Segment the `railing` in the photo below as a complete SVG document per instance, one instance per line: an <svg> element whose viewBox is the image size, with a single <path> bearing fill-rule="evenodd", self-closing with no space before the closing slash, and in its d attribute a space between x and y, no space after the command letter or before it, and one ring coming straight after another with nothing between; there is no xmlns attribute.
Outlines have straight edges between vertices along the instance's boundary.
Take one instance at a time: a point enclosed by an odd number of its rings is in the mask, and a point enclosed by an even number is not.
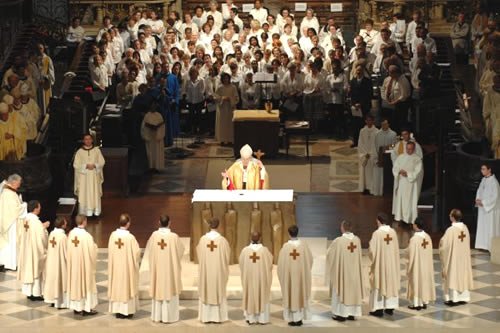
<svg viewBox="0 0 500 333"><path fill-rule="evenodd" d="M91 25L93 26L101 24L104 16L111 16L113 23L120 22L130 15L134 10L142 8L152 8L163 14L163 18L168 15L168 8L174 0L144 0L142 1L132 0L70 0L70 17L80 17L82 25Z"/></svg>

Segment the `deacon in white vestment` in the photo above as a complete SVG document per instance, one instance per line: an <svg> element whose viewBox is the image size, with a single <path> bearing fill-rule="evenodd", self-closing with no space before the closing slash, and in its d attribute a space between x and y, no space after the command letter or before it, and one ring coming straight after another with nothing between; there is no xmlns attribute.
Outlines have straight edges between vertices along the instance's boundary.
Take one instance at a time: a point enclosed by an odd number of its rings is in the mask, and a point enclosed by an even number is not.
<svg viewBox="0 0 500 333"><path fill-rule="evenodd" d="M42 292L43 294L44 274L47 246L47 233L46 229L50 225L49 221L42 223L38 217L41 211L41 206L38 201L33 200L28 203L28 213L25 218L24 223L20 226L19 247L19 258L18 263L17 278L22 284L22 293L27 296L29 300L36 301L43 301Z"/></svg>
<svg viewBox="0 0 500 333"><path fill-rule="evenodd" d="M79 314L85 316L90 316L98 313L94 310L98 303L97 287L95 278L97 261L97 246L94 242L92 235L85 230L87 223L87 219L85 215L80 214L76 216L75 221L77 226L68 234L67 255L67 287L69 302L69 308L73 310L75 314Z"/></svg>
<svg viewBox="0 0 500 333"><path fill-rule="evenodd" d="M369 307L371 316L381 317L385 314L392 315L394 310L399 307L400 271L399 246L396 231L389 226L389 219L387 215L380 212L377 216L377 222L378 228L373 233L369 243L369 256L371 260L370 271L370 279L371 287Z"/></svg>
<svg viewBox="0 0 500 333"><path fill-rule="evenodd" d="M360 239L352 233L352 227L350 222L343 221L341 225L342 236L336 238L332 243L328 249L326 259L326 280L330 287L331 299L331 309L334 320L342 322L348 320L353 320L362 315L361 303L364 297L364 290L362 268L362 251Z"/></svg>
<svg viewBox="0 0 500 333"><path fill-rule="evenodd" d="M374 117L368 114L365 118L365 126L360 131L358 143L358 151L360 170L360 177L359 190L365 194L369 194L373 184L373 177L377 152L375 148L375 137L379 130L374 125Z"/></svg>
<svg viewBox="0 0 500 333"><path fill-rule="evenodd" d="M139 289L139 263L141 252L139 245L135 237L129 231L131 220L129 214L121 214L119 220L120 228L111 233L108 244L108 286L109 312L116 315L116 318L123 319L132 317L139 307L139 301L138 297Z"/></svg>
<svg viewBox="0 0 500 333"><path fill-rule="evenodd" d="M17 192L22 183L22 177L16 174L11 174L7 180L0 183L0 267L11 270L16 270L17 264L17 240L19 225L24 219L27 212L27 205L22 200L22 196Z"/></svg>
<svg viewBox="0 0 500 333"><path fill-rule="evenodd" d="M43 293L45 302L50 304L57 309L66 308L68 307L69 303L67 291L67 237L65 231L67 227L67 222L64 218L60 216L56 218L53 231L49 235L48 247L47 252L45 271L45 280Z"/></svg>
<svg viewBox="0 0 500 333"><path fill-rule="evenodd" d="M279 253L278 262L278 276L282 292L283 314L284 320L287 320L289 326L302 326L304 320L309 320L311 315L310 311L311 289L312 280L311 273L313 262L312 254L306 242L302 241L297 238L298 234L298 227L293 225L288 228L288 233L291 239L285 243Z"/></svg>
<svg viewBox="0 0 500 333"><path fill-rule="evenodd" d="M493 238L500 236L500 185L494 174L492 174L491 166L484 164L481 167L481 172L483 177L477 191L475 204L478 208L478 215L476 236L475 243L475 248L491 251L491 242Z"/></svg>
<svg viewBox="0 0 500 333"><path fill-rule="evenodd" d="M74 192L78 199L79 209L79 213L88 216L99 216L101 213L101 203L103 176L103 169L105 161L99 148L93 145L93 137L88 134L83 137L83 146L76 152L73 163L74 173Z"/></svg>
<svg viewBox="0 0 500 333"><path fill-rule="evenodd" d="M381 122L381 129L377 133L375 137L375 149L376 153L375 162L372 185L370 192L373 195L379 196L383 195L384 172L383 157L386 150L396 143L397 139L397 134L389 126L389 121L386 119Z"/></svg>
<svg viewBox="0 0 500 333"><path fill-rule="evenodd" d="M239 258L239 262L243 291L243 302L242 307L244 311L245 320L249 324L265 324L269 322L270 308L270 292L272 280L273 257L269 250L260 243L260 232L253 232L251 236L253 242L243 249Z"/></svg>
<svg viewBox="0 0 500 333"><path fill-rule="evenodd" d="M170 218L166 215L161 215L159 219L159 229L153 232L147 243L140 269L141 275L145 277L146 283L149 287L149 292L152 299L151 320L155 322L171 323L179 320L179 296L182 290L181 269L181 261L184 251L184 247L177 234L171 231L170 226Z"/></svg>
<svg viewBox="0 0 500 333"><path fill-rule="evenodd" d="M417 206L420 194L417 180L422 170L422 161L420 157L415 154L415 144L412 142L408 142L406 146L406 154L400 155L396 160L393 167L394 184L394 188L392 212L394 215L396 221L402 221L411 225L418 215Z"/></svg>
<svg viewBox="0 0 500 333"><path fill-rule="evenodd" d="M413 134L407 129L403 129L400 136L401 140L397 142L391 152L391 158L393 165L398 157L406 152L406 147L407 143L411 141L415 143L415 154L423 160L423 151L419 143L414 139ZM422 171L417 179L418 191L420 193L422 185L424 174L424 170L422 167Z"/></svg>
<svg viewBox="0 0 500 333"><path fill-rule="evenodd" d="M220 323L228 320L227 301L226 291L229 275L230 247L228 242L217 230L220 221L216 218L213 218L208 222L211 230L208 233L201 237L196 249L199 263L199 277L198 281L199 295L199 312L198 319L204 323Z"/></svg>
<svg viewBox="0 0 500 333"><path fill-rule="evenodd" d="M471 258L470 247L470 235L467 227L462 221L462 214L460 210L456 209L452 209L449 216L450 217L451 225L446 231L439 243L439 252L442 268L442 283L444 300L446 305L453 306L464 304L470 301L470 291L473 287L473 282Z"/></svg>

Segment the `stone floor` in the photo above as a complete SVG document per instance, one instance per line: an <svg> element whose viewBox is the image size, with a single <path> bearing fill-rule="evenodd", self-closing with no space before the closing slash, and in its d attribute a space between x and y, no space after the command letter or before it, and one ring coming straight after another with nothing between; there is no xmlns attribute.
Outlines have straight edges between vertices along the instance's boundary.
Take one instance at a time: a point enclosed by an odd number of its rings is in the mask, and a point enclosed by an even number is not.
<svg viewBox="0 0 500 333"><path fill-rule="evenodd" d="M194 299L180 299L180 322L170 325L153 323L150 319L150 300L141 300L141 309L131 320L119 320L107 313L108 308L107 297L107 253L102 248L99 252L96 276L99 296L98 315L91 317L75 316L72 311L55 309L42 302L30 302L20 293L20 284L16 281L15 272L0 273L0 332L24 332L29 328L36 328L36 332L88 332L91 328L93 333L112 329L120 329L121 333L130 332L154 332L168 328L184 332L198 331L203 327L203 332L214 331L220 333L247 330L240 304L240 299L229 299L229 321L220 325L203 325L197 319L198 300ZM405 259L401 261L402 286L400 294L400 308L391 316L377 318L369 316L366 301L363 307L363 316L352 322L339 323L331 320L330 299L322 292L317 293L311 304L312 320L306 322L302 328L293 328L298 330L319 332L328 329L340 329L356 332L376 331L385 332L392 329L405 329L405 333L431 329L448 330L460 328L478 329L482 332L500 330L500 265L494 265L489 262L489 256L481 252L473 251L472 260L475 287L471 294L472 301L468 304L451 308L444 305L442 299L440 268L437 252L435 256L435 276L438 299L436 303L421 311L412 311L407 308L406 294ZM271 323L265 326L251 328L261 331L274 332L287 329L287 324L282 317L281 298L273 296L271 303ZM319 272L313 268L313 274L319 282ZM363 266L366 267L367 258L364 254ZM188 270L183 270L184 276L191 274ZM237 268L231 267L232 271L236 272ZM315 288L327 288L319 285Z"/></svg>
<svg viewBox="0 0 500 333"><path fill-rule="evenodd" d="M359 164L356 148L350 148L351 141L337 141L327 138L317 137L310 140L310 158L306 158L306 150L305 143L299 138L295 138L291 143L288 157L284 149L280 149L279 154L273 158L263 157L263 163L269 168L271 188L282 188L286 183L286 188L291 188L298 192L357 192L359 181ZM158 173L150 174L142 181L139 189L139 193L191 193L198 188L211 188L215 186L208 180L215 179L212 183L220 185L220 172L225 168L229 167L234 160L233 148L221 147L210 139L206 143L195 149L188 149L189 156L181 159L171 157L167 148L166 169ZM173 147L187 147L193 139L181 139ZM300 173L301 177L289 177L291 173ZM281 172L286 168L287 172Z"/></svg>

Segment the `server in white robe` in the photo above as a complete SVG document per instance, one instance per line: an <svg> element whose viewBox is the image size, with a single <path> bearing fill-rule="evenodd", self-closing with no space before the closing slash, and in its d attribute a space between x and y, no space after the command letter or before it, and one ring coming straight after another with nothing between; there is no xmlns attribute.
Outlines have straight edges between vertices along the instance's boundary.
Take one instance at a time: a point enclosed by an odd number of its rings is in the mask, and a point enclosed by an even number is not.
<svg viewBox="0 0 500 333"><path fill-rule="evenodd" d="M500 186L498 180L492 172L491 166L487 164L483 164L481 167L481 172L483 177L477 191L475 203L478 210L478 217L475 244L475 248L491 251L491 243L493 238L500 236Z"/></svg>
<svg viewBox="0 0 500 333"><path fill-rule="evenodd" d="M384 164L383 158L385 151L395 144L397 140L397 136L396 132L391 129L388 120L384 119L381 123L381 129L377 133L375 137L375 149L377 153L375 160L375 165L373 171L373 176L372 187L370 191L372 195L380 196L383 195L384 171Z"/></svg>
<svg viewBox="0 0 500 333"><path fill-rule="evenodd" d="M373 177L377 152L375 148L375 137L379 130L374 125L374 117L368 114L365 118L365 126L360 131L358 142L358 150L360 173L360 177L359 190L365 194L369 194L373 183Z"/></svg>

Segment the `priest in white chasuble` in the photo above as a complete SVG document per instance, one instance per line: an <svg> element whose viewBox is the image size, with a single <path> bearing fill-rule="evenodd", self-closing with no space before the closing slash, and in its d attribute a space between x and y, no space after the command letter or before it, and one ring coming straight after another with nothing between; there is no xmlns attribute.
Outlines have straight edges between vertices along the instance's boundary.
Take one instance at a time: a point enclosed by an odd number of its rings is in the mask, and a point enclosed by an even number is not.
<svg viewBox="0 0 500 333"><path fill-rule="evenodd" d="M358 154L360 162L360 186L359 190L365 194L369 194L373 184L373 178L375 163L377 155L377 152L375 148L375 137L379 130L374 126L374 117L368 114L365 118L365 126L360 131L358 143Z"/></svg>
<svg viewBox="0 0 500 333"><path fill-rule="evenodd" d="M127 214L121 214L119 220L120 227L111 233L108 244L108 288L109 312L115 314L116 318L123 319L132 317L139 307L138 290L139 292L139 264L141 252L139 245L134 235L130 233L131 217Z"/></svg>
<svg viewBox="0 0 500 333"><path fill-rule="evenodd" d="M204 323L220 323L228 320L227 301L226 291L229 274L230 248L228 241L216 230L219 226L219 219L213 218L208 221L211 230L203 236L200 239L196 249L199 262L198 268L199 272L198 286L199 290L199 320Z"/></svg>
<svg viewBox="0 0 500 333"><path fill-rule="evenodd" d="M38 217L41 211L41 206L38 201L33 200L28 203L28 213L25 218L24 222L21 226L19 241L19 256L18 263L17 278L22 284L22 292L29 300L36 301L43 301L42 292L43 294L44 274L47 246L47 241L48 235L46 230L51 223L48 221L42 223Z"/></svg>
<svg viewBox="0 0 500 333"><path fill-rule="evenodd" d="M88 316L98 314L94 309L97 305L98 301L96 281L95 277L97 260L97 246L94 242L92 235L85 230L87 223L87 219L85 215L78 214L75 219L77 226L68 234L67 253L67 286L69 301L69 308L73 310L75 314L80 314L84 316Z"/></svg>
<svg viewBox="0 0 500 333"><path fill-rule="evenodd" d="M436 300L436 296L434 278L433 252L432 241L430 237L424 230L424 224L422 219L418 217L413 225L414 234L410 239L408 249L408 264L407 268L408 284L407 297L410 304L407 308L414 310L426 309L428 304Z"/></svg>
<svg viewBox="0 0 500 333"><path fill-rule="evenodd" d="M4 266L5 269L16 270L17 264L17 240L20 226L27 212L27 204L23 202L22 197L18 192L22 179L18 174L13 174L8 177L8 179L0 183L0 266Z"/></svg>
<svg viewBox="0 0 500 333"><path fill-rule="evenodd" d="M470 291L473 287L473 282L470 247L470 235L467 227L462 221L462 215L461 211L457 209L453 209L450 213L451 226L448 227L439 244L439 251L442 268L442 284L445 304L449 306L454 306L464 304L470 301Z"/></svg>
<svg viewBox="0 0 500 333"><path fill-rule="evenodd" d="M149 292L152 299L151 318L153 322L171 323L179 320L179 297L182 291L181 266L181 260L184 253L184 247L178 235L171 230L170 226L171 224L169 216L165 215L161 215L159 219L159 226L158 230L154 231L148 240L141 265L140 271L146 275L149 281Z"/></svg>
<svg viewBox="0 0 500 333"><path fill-rule="evenodd" d="M105 161L99 148L93 145L93 137L88 134L83 137L83 145L75 154L73 163L74 173L74 192L78 199L79 214L90 216L94 215L98 217L101 213L101 207L102 185L104 179L103 174L103 169Z"/></svg>
<svg viewBox="0 0 500 333"><path fill-rule="evenodd" d="M283 315L289 326L302 326L304 320L310 319L311 282L311 272L313 261L312 253L306 243L297 238L299 230L297 226L294 225L289 227L288 231L290 239L287 243L285 243L280 251L278 259L278 277L280 282L282 294L282 301L284 309Z"/></svg>
<svg viewBox="0 0 500 333"><path fill-rule="evenodd" d="M56 219L54 223L54 228L48 238L48 245L45 269L45 280L43 292L45 302L58 309L67 308L69 304L68 300L67 285L67 237L65 231L67 227L67 222L64 218L59 216Z"/></svg>
<svg viewBox="0 0 500 333"><path fill-rule="evenodd" d="M237 190L246 189L250 190L269 189L269 178L263 163L258 159L252 157L253 151L251 147L247 144L241 148L240 153L241 158L232 164L230 168L221 173L222 175L222 189L233 190Z"/></svg>
<svg viewBox="0 0 500 333"><path fill-rule="evenodd" d="M397 158L401 155L405 154L407 150L407 142L414 142L415 146L415 154L423 160L423 151L421 145L418 143L409 129L402 129L400 137L402 139L398 142L397 142L391 152L391 158L393 165L394 165ZM419 192L420 192L423 180L424 175L424 171L422 168L422 172L418 177L417 181Z"/></svg>
<svg viewBox="0 0 500 333"><path fill-rule="evenodd" d="M362 271L362 251L360 239L352 233L352 224L346 220L341 223L341 229L342 235L334 240L328 249L326 257L326 280L329 285L332 299L331 303L333 319L342 322L348 320L353 320L362 315L362 301L364 297L364 289Z"/></svg>
<svg viewBox="0 0 500 333"><path fill-rule="evenodd" d="M163 170L165 167L164 140L165 134L165 122L161 113L157 110L156 106L152 106L145 115L141 127L141 135L145 142L147 156L150 169L159 170Z"/></svg>
<svg viewBox="0 0 500 333"><path fill-rule="evenodd" d="M493 238L500 236L500 186L496 176L492 172L491 166L487 164L483 164L481 167L482 179L476 194L475 204L478 209L478 215L476 236L475 243L475 248L491 251L491 243Z"/></svg>
<svg viewBox="0 0 500 333"><path fill-rule="evenodd" d="M272 280L273 257L269 250L259 242L261 237L260 232L253 232L251 236L251 244L244 248L240 254L239 261L243 291L243 296L242 307L244 311L245 320L249 324L265 324L269 323L270 307L270 296Z"/></svg>
<svg viewBox="0 0 500 333"><path fill-rule="evenodd" d="M415 152L415 143L409 141L406 146L406 153L398 157L395 162L392 170L394 178L394 189L392 209L396 221L401 221L409 224L413 223L418 214L417 206L420 194L420 189L418 185L418 181L423 169L422 160Z"/></svg>
<svg viewBox="0 0 500 333"><path fill-rule="evenodd" d="M394 310L399 307L400 271L399 246L396 231L390 227L388 216L384 213L379 213L376 220L377 224L377 230L373 232L369 245L369 256L371 261L370 270L370 277L371 289L369 302L370 315L381 317L385 314L392 315Z"/></svg>

